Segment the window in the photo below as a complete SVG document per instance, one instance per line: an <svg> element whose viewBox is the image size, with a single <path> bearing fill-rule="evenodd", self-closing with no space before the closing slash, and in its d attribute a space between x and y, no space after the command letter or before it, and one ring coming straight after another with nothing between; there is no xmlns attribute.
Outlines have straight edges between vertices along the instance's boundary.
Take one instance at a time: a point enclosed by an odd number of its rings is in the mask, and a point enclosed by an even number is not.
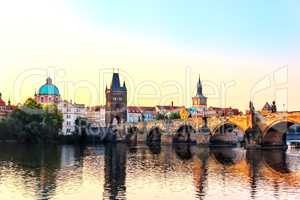
<svg viewBox="0 0 300 200"><path fill-rule="evenodd" d="M66 132L69 133L71 132L71 129L67 129Z"/></svg>
<svg viewBox="0 0 300 200"><path fill-rule="evenodd" d="M68 120L70 118L72 117L69 115L67 115Z"/></svg>
<svg viewBox="0 0 300 200"><path fill-rule="evenodd" d="M71 122L69 121L67 121L67 126L70 126L71 124Z"/></svg>
<svg viewBox="0 0 300 200"><path fill-rule="evenodd" d="M44 101L44 97L41 97L40 99L43 104Z"/></svg>

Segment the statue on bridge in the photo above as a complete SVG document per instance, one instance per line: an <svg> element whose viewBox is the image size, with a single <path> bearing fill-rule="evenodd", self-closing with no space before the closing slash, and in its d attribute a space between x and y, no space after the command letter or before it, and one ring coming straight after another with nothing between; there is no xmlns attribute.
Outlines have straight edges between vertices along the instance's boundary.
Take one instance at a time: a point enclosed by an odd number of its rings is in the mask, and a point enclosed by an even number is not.
<svg viewBox="0 0 300 200"><path fill-rule="evenodd" d="M275 101L272 102L271 111L272 113L276 113L277 112L277 108L276 103Z"/></svg>
<svg viewBox="0 0 300 200"><path fill-rule="evenodd" d="M246 144L246 148L247 146L249 147L253 146L253 147L261 144L261 133L260 128L259 128L257 119L256 114L255 108L252 101L250 101L249 106L251 121L251 127L247 130L246 131L245 140Z"/></svg>

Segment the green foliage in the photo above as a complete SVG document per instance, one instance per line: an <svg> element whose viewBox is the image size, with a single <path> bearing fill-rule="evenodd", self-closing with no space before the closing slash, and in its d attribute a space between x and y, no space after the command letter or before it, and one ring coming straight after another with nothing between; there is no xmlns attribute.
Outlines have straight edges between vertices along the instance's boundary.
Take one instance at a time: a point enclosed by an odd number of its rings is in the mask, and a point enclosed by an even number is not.
<svg viewBox="0 0 300 200"><path fill-rule="evenodd" d="M173 120L176 119L180 119L180 113L178 112L173 112L169 114L169 119Z"/></svg>
<svg viewBox="0 0 300 200"><path fill-rule="evenodd" d="M30 98L29 98L25 101L24 106L25 107L32 109L42 109L42 108L41 104L37 103L34 99Z"/></svg>
<svg viewBox="0 0 300 200"><path fill-rule="evenodd" d="M29 142L34 143L49 142L54 141L58 138L58 134L61 128L62 128L63 118L62 114L60 113L55 105L48 106L44 108L33 99L31 98L26 101L22 107L17 109L11 113L9 117L0 122L0 140L16 140L22 142Z"/></svg>
<svg viewBox="0 0 300 200"><path fill-rule="evenodd" d="M157 113L156 118L156 120L163 120L167 118L166 115L165 115L161 113Z"/></svg>

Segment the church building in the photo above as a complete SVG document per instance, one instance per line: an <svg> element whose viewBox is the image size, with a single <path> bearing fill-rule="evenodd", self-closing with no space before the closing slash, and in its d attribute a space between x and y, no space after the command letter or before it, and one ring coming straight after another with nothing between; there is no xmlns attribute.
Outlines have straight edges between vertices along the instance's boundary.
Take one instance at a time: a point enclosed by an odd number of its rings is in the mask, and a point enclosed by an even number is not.
<svg viewBox="0 0 300 200"><path fill-rule="evenodd" d="M57 86L56 86L52 83L52 79L49 77L48 77L45 84L40 87L37 94L35 94L35 100L39 103L43 105L48 104L58 104L60 101L61 100L59 90Z"/></svg>

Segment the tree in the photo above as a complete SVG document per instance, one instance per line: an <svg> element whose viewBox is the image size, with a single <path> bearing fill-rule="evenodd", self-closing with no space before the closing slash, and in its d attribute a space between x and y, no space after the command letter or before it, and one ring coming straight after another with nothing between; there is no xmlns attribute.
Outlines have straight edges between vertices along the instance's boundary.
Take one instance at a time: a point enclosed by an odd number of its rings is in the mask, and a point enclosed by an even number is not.
<svg viewBox="0 0 300 200"><path fill-rule="evenodd" d="M42 108L41 104L37 103L34 99L30 98L28 98L25 102L23 106L27 108L36 109L42 109Z"/></svg>
<svg viewBox="0 0 300 200"><path fill-rule="evenodd" d="M169 115L169 119L173 120L176 119L180 119L180 115L179 112L171 112Z"/></svg>
<svg viewBox="0 0 300 200"><path fill-rule="evenodd" d="M157 113L156 118L156 120L162 120L166 119L166 116L165 115L161 113Z"/></svg>
<svg viewBox="0 0 300 200"><path fill-rule="evenodd" d="M63 119L62 114L58 110L56 105L52 105L46 106L44 108L33 99L29 97L26 101L22 107L12 112L9 117L0 123L0 135L1 139L15 139L22 142L31 142L35 143L44 142L48 142L57 139L59 131L62 127Z"/></svg>

